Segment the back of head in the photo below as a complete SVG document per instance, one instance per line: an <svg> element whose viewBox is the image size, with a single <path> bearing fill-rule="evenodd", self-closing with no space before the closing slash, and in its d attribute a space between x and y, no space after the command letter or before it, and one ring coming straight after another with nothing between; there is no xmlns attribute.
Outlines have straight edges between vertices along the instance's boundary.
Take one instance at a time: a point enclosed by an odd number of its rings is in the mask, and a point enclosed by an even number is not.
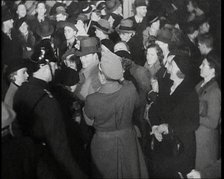
<svg viewBox="0 0 224 179"><path fill-rule="evenodd" d="M206 57L207 60L210 66L210 67L215 69L215 76L218 77L221 73L221 59L214 53L209 53Z"/></svg>

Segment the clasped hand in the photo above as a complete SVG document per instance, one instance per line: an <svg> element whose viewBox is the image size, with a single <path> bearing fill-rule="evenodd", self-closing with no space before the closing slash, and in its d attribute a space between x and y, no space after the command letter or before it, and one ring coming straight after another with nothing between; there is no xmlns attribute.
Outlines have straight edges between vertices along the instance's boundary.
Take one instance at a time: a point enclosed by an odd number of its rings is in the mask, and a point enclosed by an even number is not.
<svg viewBox="0 0 224 179"><path fill-rule="evenodd" d="M169 133L168 126L168 124L162 123L164 124L160 124L159 126L154 126L153 125L151 134L154 134L155 138L160 142L161 142L163 138L162 135L162 134L166 134L165 135Z"/></svg>

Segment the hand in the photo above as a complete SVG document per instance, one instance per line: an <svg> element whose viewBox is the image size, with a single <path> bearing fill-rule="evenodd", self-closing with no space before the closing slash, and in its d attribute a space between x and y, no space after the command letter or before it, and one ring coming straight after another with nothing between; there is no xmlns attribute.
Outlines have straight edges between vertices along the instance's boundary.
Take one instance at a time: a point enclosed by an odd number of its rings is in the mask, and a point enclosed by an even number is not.
<svg viewBox="0 0 224 179"><path fill-rule="evenodd" d="M153 79L151 81L152 90L157 93L159 92L159 88L158 81L159 80Z"/></svg>
<svg viewBox="0 0 224 179"><path fill-rule="evenodd" d="M164 124L166 123L159 125L158 127L158 131L162 134L168 134L169 132L168 128L168 124Z"/></svg>
<svg viewBox="0 0 224 179"><path fill-rule="evenodd" d="M190 173L187 174L187 178L190 179L200 179L201 177L201 175L199 171L193 169Z"/></svg>
<svg viewBox="0 0 224 179"><path fill-rule="evenodd" d="M153 125L151 134L154 134L155 138L160 142L161 142L163 138L161 133L159 132L158 127L159 126L154 126Z"/></svg>

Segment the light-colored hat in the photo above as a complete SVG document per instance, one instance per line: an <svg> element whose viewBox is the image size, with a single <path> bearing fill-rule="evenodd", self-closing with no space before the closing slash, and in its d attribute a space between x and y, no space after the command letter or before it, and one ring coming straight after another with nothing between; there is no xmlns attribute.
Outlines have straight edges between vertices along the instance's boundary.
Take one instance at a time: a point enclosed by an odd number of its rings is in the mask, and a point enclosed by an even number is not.
<svg viewBox="0 0 224 179"><path fill-rule="evenodd" d="M109 79L115 80L119 80L123 78L123 70L121 62L122 58L113 53L109 51L106 51L102 53L102 55L100 64L101 70L102 68L102 73Z"/></svg>

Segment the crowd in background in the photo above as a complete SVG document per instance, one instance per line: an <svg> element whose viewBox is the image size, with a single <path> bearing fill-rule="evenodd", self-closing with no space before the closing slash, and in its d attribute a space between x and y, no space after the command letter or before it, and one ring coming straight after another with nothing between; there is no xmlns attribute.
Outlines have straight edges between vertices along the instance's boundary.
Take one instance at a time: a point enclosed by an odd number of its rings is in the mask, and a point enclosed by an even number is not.
<svg viewBox="0 0 224 179"><path fill-rule="evenodd" d="M221 77L221 0L134 0L133 5L134 16L123 18L123 0L80 1L76 0L49 0L33 1L25 0L11 1L1 0L2 18L2 31L1 35L2 53L1 63L2 85L2 178L13 179L38 178L42 179L71 178L221 178Z"/></svg>

